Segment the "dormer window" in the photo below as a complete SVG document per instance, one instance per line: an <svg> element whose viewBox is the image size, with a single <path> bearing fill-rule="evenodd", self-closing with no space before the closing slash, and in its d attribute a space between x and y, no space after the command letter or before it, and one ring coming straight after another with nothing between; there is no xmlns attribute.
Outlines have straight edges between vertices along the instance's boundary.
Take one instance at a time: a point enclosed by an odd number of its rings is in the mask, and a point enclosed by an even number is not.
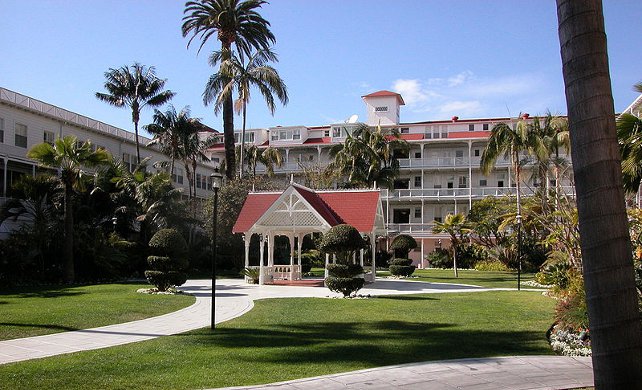
<svg viewBox="0 0 642 390"><path fill-rule="evenodd" d="M375 107L375 112L387 112L388 110L388 106L379 106Z"/></svg>

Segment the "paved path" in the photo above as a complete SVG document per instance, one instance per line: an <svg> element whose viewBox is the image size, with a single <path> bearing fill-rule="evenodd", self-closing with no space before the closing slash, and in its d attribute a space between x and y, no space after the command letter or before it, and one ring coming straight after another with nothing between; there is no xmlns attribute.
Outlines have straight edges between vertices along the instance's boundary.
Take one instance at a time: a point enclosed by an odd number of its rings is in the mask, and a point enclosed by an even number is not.
<svg viewBox="0 0 642 390"><path fill-rule="evenodd" d="M545 357L519 357L455 360L384 367L248 388L267 389L385 389L389 388L410 389L463 389L472 390L495 389L560 389L592 385L592 375L590 358ZM196 302L191 306L173 313L142 320L90 329L19 339L0 341L0 364L120 345L188 331L209 326L211 305L211 285L209 280L190 280L180 288L196 296ZM220 323L239 316L251 309L255 299L294 297L320 297L337 296L323 287L265 286L249 285L238 279L217 280L216 322ZM361 295L380 295L484 291L491 290L474 286L389 280L379 280L375 284L361 290Z"/></svg>
<svg viewBox="0 0 642 390"><path fill-rule="evenodd" d="M58 333L40 336L0 341L0 364L15 362L87 350L91 350L147 340L158 337L180 333L209 326L211 309L211 282L207 280L189 280L181 289L196 296L196 301L193 305L178 311L164 315L136 321L83 330ZM336 295L324 287L265 286L249 285L240 279L217 280L216 320L217 324L239 316L252 309L254 300L268 298L291 297L323 297ZM381 295L450 292L478 291L483 289L473 286L385 280L380 280L372 286L361 290L361 294Z"/></svg>
<svg viewBox="0 0 642 390"><path fill-rule="evenodd" d="M593 377L591 359L584 357L536 356L523 356L521 357L508 357L452 360L381 367L351 372L256 386L225 388L230 389L295 390L308 389L330 390L381 389L395 389L412 390L416 389L441 390L487 390L564 389L593 386Z"/></svg>

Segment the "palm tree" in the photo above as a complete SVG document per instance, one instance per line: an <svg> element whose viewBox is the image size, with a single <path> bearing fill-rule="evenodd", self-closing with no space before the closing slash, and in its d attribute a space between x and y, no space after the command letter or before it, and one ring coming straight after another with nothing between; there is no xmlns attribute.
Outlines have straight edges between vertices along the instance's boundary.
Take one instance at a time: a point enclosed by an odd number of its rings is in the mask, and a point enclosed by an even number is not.
<svg viewBox="0 0 642 390"><path fill-rule="evenodd" d="M243 121L241 135L240 161L239 178L243 176L245 134L246 127L247 105L250 100L252 87L258 88L264 98L270 112L273 116L276 108L274 94L284 106L288 103L287 88L284 82L280 77L276 69L266 64L271 61L276 62L278 57L269 49L263 49L255 52L251 55L247 63L233 53L230 59L222 63L218 72L210 77L203 95L205 105L215 101L215 112L219 111L226 99L228 94L232 94L236 88L238 97L234 103L234 108L237 114L242 114ZM222 52L216 51L210 57L210 63L213 67L222 59Z"/></svg>
<svg viewBox="0 0 642 390"><path fill-rule="evenodd" d="M463 240L464 235L471 231L466 220L466 217L461 212L456 214L449 214L445 217L443 222L436 221L432 231L436 234L441 233L445 233L449 235L453 252L453 265L455 277L458 277L457 262L457 247Z"/></svg>
<svg viewBox="0 0 642 390"><path fill-rule="evenodd" d="M622 169L624 186L626 191L633 193L638 192L642 181L642 119L630 113L623 113L617 118L616 123L618 138L622 159ZM634 86L635 91L642 93L642 83L639 83Z"/></svg>
<svg viewBox="0 0 642 390"><path fill-rule="evenodd" d="M274 176L274 166L281 167L283 164L283 158L280 151L274 147L260 148L255 145L252 145L246 148L247 155L248 167L252 172L253 176L256 176L256 168L259 163L265 166L268 176Z"/></svg>
<svg viewBox="0 0 642 390"><path fill-rule="evenodd" d="M199 134L203 128L203 126L198 118L191 118L185 122L185 126L180 127L178 136L179 146L179 154L184 166L188 180L189 186L189 197L196 196L196 169L198 161L209 161L209 158L204 154L205 150L213 145L215 141L215 137L209 137L203 141Z"/></svg>
<svg viewBox="0 0 642 390"><path fill-rule="evenodd" d="M79 143L75 136L66 136L55 141L53 146L48 143L42 143L35 146L27 153L27 157L35 160L45 166L59 169L61 181L64 185L64 244L65 278L66 282L73 282L75 277L74 266L73 248L74 244L73 239L74 229L72 199L75 187L82 184L81 178L87 174L83 171L83 167L91 168L109 164L111 157L104 149L93 150L90 142Z"/></svg>
<svg viewBox="0 0 642 390"><path fill-rule="evenodd" d="M189 107L185 107L178 113L171 103L165 113L158 110L154 111L153 119L154 123L144 126L146 130L151 133L154 137L152 141L148 143L148 146L155 145L159 145L163 153L170 157L171 160L169 169L170 175L174 173L175 160L181 158L181 134L191 131L192 123L194 119L190 117L190 111Z"/></svg>
<svg viewBox="0 0 642 390"><path fill-rule="evenodd" d="M128 66L124 66L117 69L111 68L104 74L106 80L104 84L107 93L103 93L97 92L95 95L98 99L116 107L129 107L132 111L132 120L134 124L137 158L137 165L141 162L139 146L138 127L141 110L146 106L154 107L163 105L173 97L175 93L169 90L163 90L166 81L157 77L153 66L148 68L138 63Z"/></svg>
<svg viewBox="0 0 642 390"><path fill-rule="evenodd" d="M596 389L642 389L642 332L635 281L617 138L602 5L601 0L557 0L558 25L572 152L585 286L591 334L594 380Z"/></svg>
<svg viewBox="0 0 642 390"><path fill-rule="evenodd" d="M498 123L492 128L488 143L482 154L480 162L480 167L483 173L487 175L494 169L497 158L503 154L505 158L510 157L511 163L515 177L517 208L517 214L521 216L521 194L522 168L525 162L521 160L521 154L531 149L533 144L532 138L532 134L529 130L529 126L525 120L520 119L511 126L505 123Z"/></svg>
<svg viewBox="0 0 642 390"><path fill-rule="evenodd" d="M184 13L182 29L183 38L191 34L188 43L188 47L197 36L201 42L199 51L214 34L221 43L221 65L232 57L231 49L234 44L240 56L250 56L252 49L267 49L277 41L269 28L271 24L256 11L267 1L261 0L194 0L186 2ZM226 175L228 179L233 179L235 174L233 106L232 95L230 92L223 101L224 143L225 147Z"/></svg>

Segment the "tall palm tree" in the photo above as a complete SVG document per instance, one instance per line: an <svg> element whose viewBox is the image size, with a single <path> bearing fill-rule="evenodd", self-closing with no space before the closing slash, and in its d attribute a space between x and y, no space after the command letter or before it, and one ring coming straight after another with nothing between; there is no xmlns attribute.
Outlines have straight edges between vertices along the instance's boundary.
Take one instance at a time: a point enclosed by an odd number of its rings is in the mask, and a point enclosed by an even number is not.
<svg viewBox="0 0 642 390"><path fill-rule="evenodd" d="M246 126L247 106L251 97L251 90L254 86L261 92L272 115L274 114L276 108L274 94L285 106L288 102L287 87L275 68L266 64L271 61L278 62L277 55L269 49L261 49L251 54L247 62L234 53L229 60L222 62L218 72L210 77L207 84L203 95L205 105L215 102L215 112L219 111L226 99L228 94L232 94L236 89L238 97L234 102L234 109L237 114L242 114L242 122L240 158L239 178L243 176L245 134ZM210 64L214 66L221 61L222 52L216 51L210 57Z"/></svg>
<svg viewBox="0 0 642 390"><path fill-rule="evenodd" d="M198 161L209 161L209 158L204 154L205 150L213 145L216 138L212 137L202 140L199 134L203 128L199 119L195 118L190 118L183 126L179 128L178 140L179 144L179 154L184 166L188 180L189 188L189 198L196 195L196 169Z"/></svg>
<svg viewBox="0 0 642 390"><path fill-rule="evenodd" d="M189 107L185 107L178 113L171 103L165 113L154 109L153 121L155 122L144 127L145 129L153 135L153 139L147 146L158 145L161 149L163 153L170 157L170 176L174 171L175 160L181 158L181 134L191 131L193 118L190 117L190 111Z"/></svg>
<svg viewBox="0 0 642 390"><path fill-rule="evenodd" d="M638 192L642 181L642 118L636 116L630 113L623 113L617 118L616 123L618 138L622 159L622 169L624 186L626 191L633 193ZM642 93L642 83L639 83L634 86L635 91Z"/></svg>
<svg viewBox="0 0 642 390"><path fill-rule="evenodd" d="M221 44L221 64L229 60L232 56L232 45L235 46L240 56L249 56L252 49L267 49L277 41L270 29L270 23L262 17L257 11L267 1L261 0L194 0L186 2L185 7L182 28L183 38L191 34L188 43L188 47L197 36L201 41L199 51L214 34ZM233 106L232 94L228 94L223 103L223 120L226 169L226 175L228 179L233 179L235 174Z"/></svg>
<svg viewBox="0 0 642 390"><path fill-rule="evenodd" d="M635 281L618 147L602 5L601 0L557 0L558 28L572 148L572 152L585 286L591 334L593 369L596 389L642 389L642 332Z"/></svg>
<svg viewBox="0 0 642 390"><path fill-rule="evenodd" d="M110 164L111 155L103 149L92 150L92 146L90 142L79 143L76 137L66 136L55 141L53 145L46 143L42 143L35 146L27 153L27 157L35 160L47 167L59 169L61 181L64 185L64 246L65 278L66 282L73 282L75 278L73 250L74 243L73 239L74 229L72 199L74 192L74 187L81 185L81 178L87 174L82 167L92 168Z"/></svg>
<svg viewBox="0 0 642 390"><path fill-rule="evenodd" d="M480 167L483 173L487 175L494 169L497 159L501 154L505 157L510 157L512 167L515 177L517 208L517 214L521 216L521 196L522 168L525 162L521 155L531 149L532 141L532 134L526 121L521 119L512 125L504 123L498 123L492 128L488 143L482 154L480 162Z"/></svg>
<svg viewBox="0 0 642 390"><path fill-rule="evenodd" d="M466 217L461 212L456 214L449 214L445 217L443 222L436 221L432 231L437 234L440 233L445 233L449 235L453 252L453 268L455 277L458 277L457 262L457 247L462 241L464 235L471 231L466 220Z"/></svg>
<svg viewBox="0 0 642 390"><path fill-rule="evenodd" d="M173 97L175 93L169 90L163 90L166 80L158 78L155 73L155 67L147 67L138 63L128 66L124 66L117 69L111 68L104 74L106 80L104 84L107 93L96 92L95 96L100 100L117 107L129 107L132 112L132 120L134 124L137 159L137 165L141 162L139 146L138 125L140 118L140 112L146 106L154 107L163 105Z"/></svg>

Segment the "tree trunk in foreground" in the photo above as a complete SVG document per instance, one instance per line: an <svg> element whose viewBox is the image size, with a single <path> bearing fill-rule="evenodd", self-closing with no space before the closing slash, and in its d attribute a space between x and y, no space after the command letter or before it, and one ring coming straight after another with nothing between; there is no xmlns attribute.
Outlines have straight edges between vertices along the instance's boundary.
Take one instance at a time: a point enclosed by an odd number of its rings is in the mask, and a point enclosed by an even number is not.
<svg viewBox="0 0 642 390"><path fill-rule="evenodd" d="M620 155L616 137L615 121L601 0L557 0L559 35L572 147L572 156L577 198L584 276L590 325L595 383L597 389L642 389L642 326L638 309L638 299L635 288L633 265L621 173Z"/></svg>
<svg viewBox="0 0 642 390"><path fill-rule="evenodd" d="M74 282L75 278L75 267L73 247L74 247L74 242L73 237L74 233L73 210L72 195L73 197L73 189L71 184L65 183L65 194L64 205L65 209L64 220L64 243L63 247L64 265L64 276L65 282L70 283Z"/></svg>

